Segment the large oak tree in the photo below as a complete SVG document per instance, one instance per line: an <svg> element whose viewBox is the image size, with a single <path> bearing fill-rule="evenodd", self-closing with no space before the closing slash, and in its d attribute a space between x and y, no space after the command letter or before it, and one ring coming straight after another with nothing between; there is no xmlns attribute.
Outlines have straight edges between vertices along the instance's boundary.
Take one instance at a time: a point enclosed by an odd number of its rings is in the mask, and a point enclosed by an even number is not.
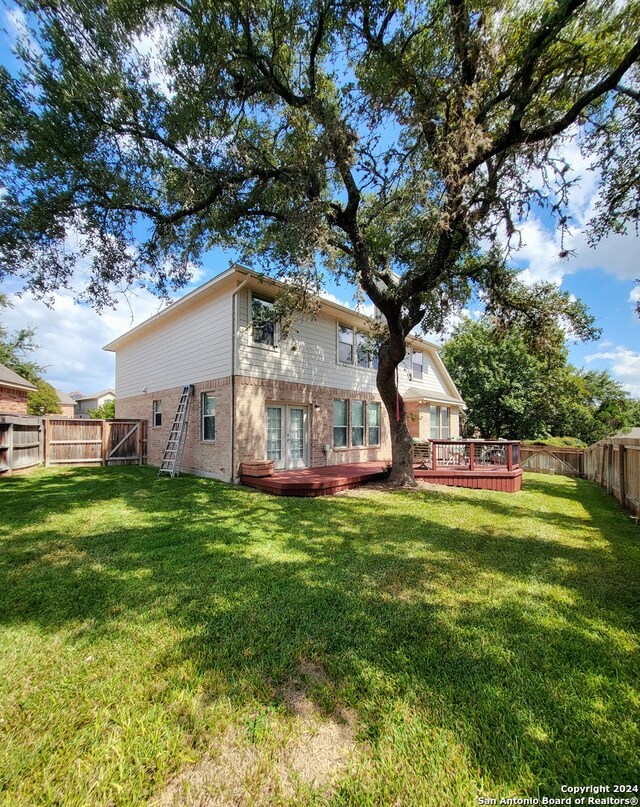
<svg viewBox="0 0 640 807"><path fill-rule="evenodd" d="M392 482L412 482L411 443L396 385L396 369L404 357L406 335L415 328L438 329L447 313L478 291L493 314L524 319L543 333L560 319L579 336L589 335L591 324L583 308L552 288L525 289L506 267L495 245L512 236L532 205L546 205L562 230L568 227L566 204L570 181L561 153L564 140L579 140L602 171L604 186L593 232L595 238L638 218L640 12L638 3L590 0L376 2L355 3L330 0L180 0L153 2L86 0L19 0L32 34L18 49L21 73L0 75L0 156L4 189L0 209L0 273L24 276L27 288L45 297L70 280L78 252L91 268L84 295L98 306L109 304L114 286L142 282L161 292L184 281L189 265L214 245L232 244L270 270L285 272L295 290L316 286L321 268L339 273L362 289L383 315L377 384L390 418L393 452ZM75 252L69 249L71 232L78 241Z"/></svg>

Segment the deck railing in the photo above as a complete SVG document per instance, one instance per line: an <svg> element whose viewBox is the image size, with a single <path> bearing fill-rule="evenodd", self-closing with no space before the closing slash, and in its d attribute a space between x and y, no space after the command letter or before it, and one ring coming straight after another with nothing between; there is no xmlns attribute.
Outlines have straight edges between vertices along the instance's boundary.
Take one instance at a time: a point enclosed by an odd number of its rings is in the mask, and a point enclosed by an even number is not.
<svg viewBox="0 0 640 807"><path fill-rule="evenodd" d="M445 468L470 471L479 470L514 470L520 467L520 441L503 441L430 439L431 457L427 466L434 470Z"/></svg>

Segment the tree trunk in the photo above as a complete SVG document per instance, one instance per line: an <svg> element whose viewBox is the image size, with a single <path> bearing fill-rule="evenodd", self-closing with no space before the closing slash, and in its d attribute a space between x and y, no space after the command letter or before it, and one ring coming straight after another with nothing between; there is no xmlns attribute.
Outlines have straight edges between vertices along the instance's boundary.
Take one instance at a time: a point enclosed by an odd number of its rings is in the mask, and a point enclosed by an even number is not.
<svg viewBox="0 0 640 807"><path fill-rule="evenodd" d="M399 394L396 379L396 371L406 352L404 345L404 336L402 336L401 347L402 354L396 362L395 360L400 354L400 346L396 345L396 350L392 351L393 340L381 347L379 354L379 363L377 375L377 387L386 409L389 421L392 452L392 469L389 481L394 486L416 486L413 468L413 442L407 427L405 406L402 398Z"/></svg>

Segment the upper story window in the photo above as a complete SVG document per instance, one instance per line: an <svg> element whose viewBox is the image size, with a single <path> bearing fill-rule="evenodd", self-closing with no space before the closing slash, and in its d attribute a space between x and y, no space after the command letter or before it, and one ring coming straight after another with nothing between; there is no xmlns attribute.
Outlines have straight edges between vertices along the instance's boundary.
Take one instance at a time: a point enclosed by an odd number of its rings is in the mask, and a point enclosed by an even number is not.
<svg viewBox="0 0 640 807"><path fill-rule="evenodd" d="M275 336L276 326L275 321L271 318L271 314L273 307L273 300L255 293L251 294L252 339L254 343L270 346L275 346Z"/></svg>
<svg viewBox="0 0 640 807"><path fill-rule="evenodd" d="M378 365L378 358L375 344L367 334L357 331L354 328L338 323L338 344L337 355L338 363L354 365L364 368L371 368L376 369Z"/></svg>
<svg viewBox="0 0 640 807"><path fill-rule="evenodd" d="M153 400L152 405L152 425L155 427L160 427L162 424L162 400Z"/></svg>
<svg viewBox="0 0 640 807"><path fill-rule="evenodd" d="M424 358L424 353L417 351L413 351L412 356L412 376L414 380L419 380L423 378Z"/></svg>
<svg viewBox="0 0 640 807"><path fill-rule="evenodd" d="M339 324L338 327L338 363L344 363L353 364L354 358L354 332L353 328Z"/></svg>
<svg viewBox="0 0 640 807"><path fill-rule="evenodd" d="M203 441L215 441L216 423L215 419L216 413L216 397L211 393L202 393L201 400L201 420L202 418L201 432Z"/></svg>

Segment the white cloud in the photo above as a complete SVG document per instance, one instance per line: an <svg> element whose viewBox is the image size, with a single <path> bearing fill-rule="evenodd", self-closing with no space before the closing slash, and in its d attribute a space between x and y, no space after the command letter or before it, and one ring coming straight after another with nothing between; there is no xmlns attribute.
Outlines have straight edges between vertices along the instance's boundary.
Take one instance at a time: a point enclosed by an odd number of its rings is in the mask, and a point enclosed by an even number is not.
<svg viewBox="0 0 640 807"><path fill-rule="evenodd" d="M325 290L320 290L320 297L329 301L358 312L366 316L373 317L374 313L374 305L370 302L362 303L356 306L352 301L346 301L339 298L334 294Z"/></svg>
<svg viewBox="0 0 640 807"><path fill-rule="evenodd" d="M22 40L28 39L29 34L25 14L20 8L15 7L5 10L5 18L7 23L9 35L13 45Z"/></svg>
<svg viewBox="0 0 640 807"><path fill-rule="evenodd" d="M631 291L629 295L628 302L640 302L640 285L635 287Z"/></svg>
<svg viewBox="0 0 640 807"><path fill-rule="evenodd" d="M569 191L568 206L570 232L562 244L558 232L552 223L543 222L539 215L532 214L519 226L519 235L512 240L511 246L516 249L519 238L523 245L513 253L513 257L524 269L521 279L530 283L541 280L550 281L560 285L565 275L588 269L600 269L622 280L633 280L640 277L640 239L632 228L625 234L613 234L590 246L586 231L588 223L595 213L599 195L600 172L591 168L592 158L581 154L577 138L564 141L556 156L570 165L566 178L577 182ZM542 188L542 177L532 174L531 179ZM564 260L559 256L563 249L573 254Z"/></svg>
<svg viewBox="0 0 640 807"><path fill-rule="evenodd" d="M131 310L128 305L122 305L115 311L109 310L100 315L89 307L75 303L71 292L64 291L55 295L52 309L27 296L8 295L14 307L0 311L0 319L10 332L28 326L36 328L35 341L40 347L30 356L38 363L46 367L44 376L50 383L66 392L77 390L89 393L114 385L114 355L101 350L105 344L158 311L161 306L160 301L148 292L142 291L130 295Z"/></svg>
<svg viewBox="0 0 640 807"><path fill-rule="evenodd" d="M599 362L608 364L612 374L633 396L640 397L640 354L624 346L618 345L609 350L601 350L585 357L587 362Z"/></svg>

